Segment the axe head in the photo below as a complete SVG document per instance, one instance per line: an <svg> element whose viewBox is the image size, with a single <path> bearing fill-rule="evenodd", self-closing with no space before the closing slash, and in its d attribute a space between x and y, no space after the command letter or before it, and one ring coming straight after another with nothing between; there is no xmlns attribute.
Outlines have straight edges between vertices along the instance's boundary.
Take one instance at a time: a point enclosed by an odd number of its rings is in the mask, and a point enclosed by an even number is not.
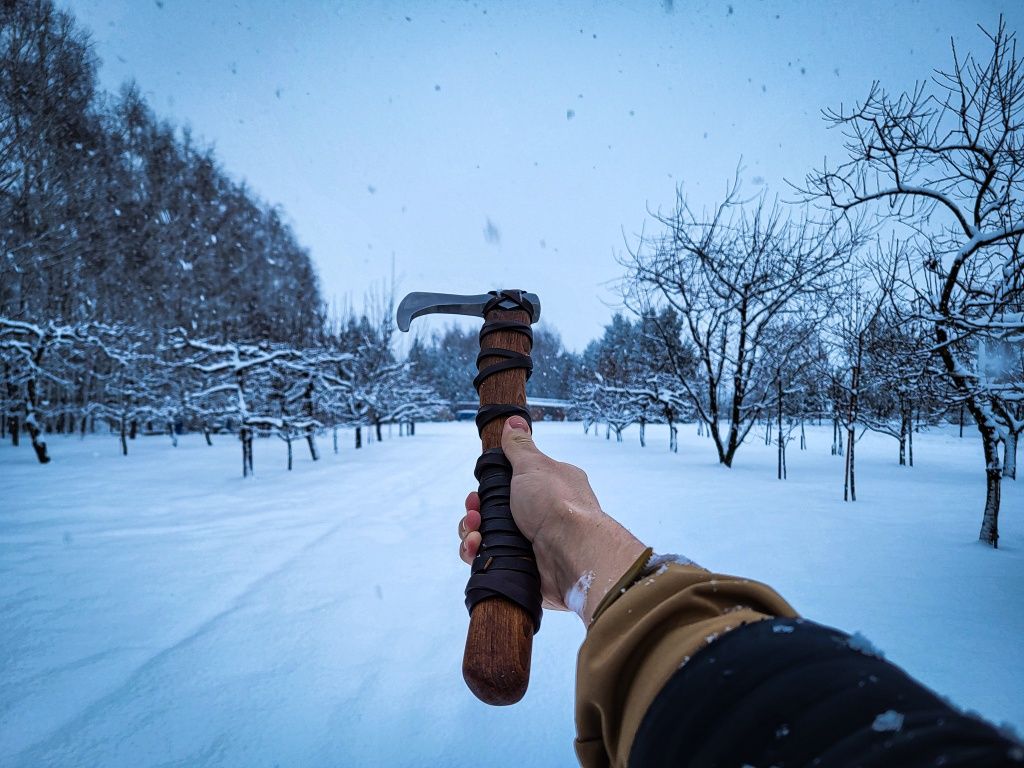
<svg viewBox="0 0 1024 768"><path fill-rule="evenodd" d="M536 322L540 316L540 301L536 294L519 291L498 291L477 295L463 295L429 292L414 292L407 295L400 303L397 310L397 323L400 330L407 332L413 319L420 316L434 313L466 315L483 318L486 305L502 294L519 294L533 306L532 322ZM496 307L510 310L520 308L513 300L507 299L498 303Z"/></svg>

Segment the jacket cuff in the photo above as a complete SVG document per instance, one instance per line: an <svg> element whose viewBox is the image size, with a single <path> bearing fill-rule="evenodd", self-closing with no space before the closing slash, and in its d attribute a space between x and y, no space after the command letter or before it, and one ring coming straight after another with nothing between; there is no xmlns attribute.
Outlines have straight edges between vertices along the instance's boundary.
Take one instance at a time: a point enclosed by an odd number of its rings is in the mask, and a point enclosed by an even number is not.
<svg viewBox="0 0 1024 768"><path fill-rule="evenodd" d="M653 555L653 549L648 547L604 596L595 610L591 620L592 625L600 615L631 586L638 581Z"/></svg>

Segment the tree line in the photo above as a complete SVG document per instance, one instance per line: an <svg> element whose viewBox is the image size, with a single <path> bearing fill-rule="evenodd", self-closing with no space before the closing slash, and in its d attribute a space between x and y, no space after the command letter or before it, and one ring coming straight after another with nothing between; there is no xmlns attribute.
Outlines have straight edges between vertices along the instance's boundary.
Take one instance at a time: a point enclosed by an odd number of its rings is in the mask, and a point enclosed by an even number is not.
<svg viewBox="0 0 1024 768"><path fill-rule="evenodd" d="M87 432L106 425L119 433L123 452L140 429L165 431L173 440L183 429L235 431L241 438L244 474L252 472L252 436L274 433L287 442L290 467L292 440L302 437L316 459L315 431L323 427L354 426L358 445L364 426L379 428L382 423L411 423L435 413L437 395L411 380L409 367L392 352L390 317L330 319L324 311L312 262L279 209L266 203L222 169L212 149L199 145L188 132L156 117L132 82L112 96L96 87L97 61L87 34L49 0L20 0L0 4L0 434L18 445L23 434L42 464L51 460L45 433Z"/></svg>
<svg viewBox="0 0 1024 768"><path fill-rule="evenodd" d="M362 447L363 428L373 428L379 441L383 424L400 424L400 432L414 432L416 422L436 417L446 407L434 391L416 380L409 364L394 357L390 317L373 324L367 317L350 316L306 348L265 339L253 342L218 341L196 336L179 328L155 336L136 326L95 322L37 324L0 317L0 351L4 366L4 387L0 394L0 436L8 433L13 444L19 445L23 429L41 464L51 461L46 433L86 433L104 425L119 435L122 452L128 456L129 443L141 431L166 433L175 446L182 431L201 432L209 445L215 432L229 432L238 435L242 451L243 477L253 473L253 442L257 435L278 436L287 446L287 468L292 469L293 441L305 442L313 461L320 457L315 438L328 427L333 431L334 452L338 451L338 427L355 427L355 448Z"/></svg>
<svg viewBox="0 0 1024 768"><path fill-rule="evenodd" d="M18 320L58 318L65 322L117 323L130 317L135 325L151 330L181 327L195 334L223 339L253 337L304 344L321 328L323 317L316 275L307 251L299 245L281 211L259 200L246 185L231 178L220 166L211 148L199 146L189 133L157 118L131 82L115 96L100 91L96 84L97 62L89 40L67 12L56 9L50 0L19 0L0 4L0 315Z"/></svg>
<svg viewBox="0 0 1024 768"><path fill-rule="evenodd" d="M457 325L451 325L442 331L437 331L426 337L414 337L407 354L408 361L416 370L421 381L435 390L444 401L453 404L475 402L478 396L471 383L477 371L476 359L480 349L479 328L463 328ZM534 327L531 355L533 371L527 384L527 397L569 400L572 394L573 383L577 380L582 362L581 357L565 347L557 330L542 323Z"/></svg>
<svg viewBox="0 0 1024 768"><path fill-rule="evenodd" d="M650 421L668 422L674 448L676 422L693 418L710 437L722 465L731 466L741 445L758 422L766 422L766 441L774 429L780 479L786 477L785 448L808 418L833 421L833 453L844 455L844 499L856 500L855 445L866 429L890 435L898 442L900 464L912 462L914 427L951 418L972 420L983 446L986 495L980 539L996 547L1002 479L1015 479L1017 446L1024 423L1024 75L1013 37L1000 19L985 56L964 55L953 45L953 66L907 92L892 94L876 83L861 104L825 113L829 125L844 135L846 158L808 173L789 204L761 196L745 200L735 180L720 203L709 210L693 211L681 189L672 209L655 214L653 230L630 245L623 257L622 298L633 319L617 316L590 350L575 395L577 412L587 423L601 418L618 437L626 425Z"/></svg>
<svg viewBox="0 0 1024 768"><path fill-rule="evenodd" d="M914 429L949 419L973 422L983 446L986 493L981 539L996 546L1002 480L1016 477L1016 446L1024 426L1024 211L1024 76L1012 36L1000 20L984 58L953 51L953 66L907 92L891 93L876 83L854 108L826 112L826 120L845 137L845 158L809 172L789 202L742 195L737 175L722 200L707 210L693 210L683 191L621 255L623 309L580 355L566 351L553 328L537 327L529 396L569 400L587 430L599 420L619 439L627 426L666 423L674 451L680 422L695 421L727 468L758 425L777 450L777 475L786 478L786 451L809 419L831 421L832 452L844 458L844 498L856 500L856 442L866 429L893 436L901 463L913 463ZM50 459L44 435L107 426L120 436L123 452L138 430L233 432L241 439L244 475L252 471L253 436L267 434L305 444L315 460L321 430L352 425L360 443L363 428L434 418L475 397L471 384L478 347L477 332L456 327L414 341L404 359L394 352L390 301L363 316L328 317L311 262L281 213L223 170L212 151L154 114L131 83L113 97L96 88L97 63L88 38L49 0L0 3L0 431L18 443L24 433L42 463Z"/></svg>

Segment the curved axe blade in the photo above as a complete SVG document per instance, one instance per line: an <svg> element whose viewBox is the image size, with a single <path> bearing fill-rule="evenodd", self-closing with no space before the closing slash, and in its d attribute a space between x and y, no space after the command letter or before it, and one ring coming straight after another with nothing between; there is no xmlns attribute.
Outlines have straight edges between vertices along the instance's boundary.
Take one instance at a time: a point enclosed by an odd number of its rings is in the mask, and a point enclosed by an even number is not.
<svg viewBox="0 0 1024 768"><path fill-rule="evenodd" d="M483 317L484 306L494 297L490 294L463 295L429 292L411 292L401 302L397 310L397 323L400 330L407 332L413 319L420 316L433 313L454 314ZM525 297L534 305L533 321L536 322L540 316L540 301L536 294L524 293Z"/></svg>

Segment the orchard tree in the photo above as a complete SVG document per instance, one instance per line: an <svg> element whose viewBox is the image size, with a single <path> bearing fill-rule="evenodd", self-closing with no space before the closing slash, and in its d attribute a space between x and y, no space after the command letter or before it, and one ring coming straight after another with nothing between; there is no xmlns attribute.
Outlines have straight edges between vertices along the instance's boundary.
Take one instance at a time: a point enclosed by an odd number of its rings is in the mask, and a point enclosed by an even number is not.
<svg viewBox="0 0 1024 768"><path fill-rule="evenodd" d="M243 478L253 474L253 439L258 430L286 430L285 420L271 409L271 389L273 377L282 364L299 358L298 351L282 345L226 343L217 343L192 338L180 331L172 336L166 348L167 353L177 352L179 356L174 365L190 384L184 399L189 404L196 403L207 412L238 421L243 463Z"/></svg>
<svg viewBox="0 0 1024 768"><path fill-rule="evenodd" d="M767 346L771 350L768 360L767 372L770 382L765 412L767 417L766 442L770 442L771 424L774 417L777 460L777 478L781 480L788 478L786 451L798 424L801 431L801 448L805 447L804 420L815 413L817 403L809 395L813 389L811 378L820 356L820 341L817 324L800 317L801 313L794 313L793 317L786 317L772 324L767 330ZM813 309L807 312L807 316L814 317Z"/></svg>
<svg viewBox="0 0 1024 768"><path fill-rule="evenodd" d="M761 195L752 205L742 200L735 180L721 203L707 215L693 212L680 189L674 210L654 217L663 230L653 237L643 237L621 262L629 270L622 287L627 305L637 308L668 306L680 316L688 345L698 363L694 369L680 368L674 372L698 419L710 430L721 464L731 467L739 447L771 400L772 327L796 314L817 313L828 304L815 299L828 292L833 274L846 263L859 240L851 227L814 225L801 211L795 214Z"/></svg>
<svg viewBox="0 0 1024 768"><path fill-rule="evenodd" d="M81 330L75 326L53 323L39 325L0 317L0 353L4 358L5 368L9 373L8 387L20 393L18 397L21 414L21 423L29 435L33 449L39 462L46 465L51 459L44 436L44 420L48 403L43 394L45 385L52 384L62 387L68 384L63 363L70 348L81 341Z"/></svg>
<svg viewBox="0 0 1024 768"><path fill-rule="evenodd" d="M986 499L979 539L997 547L1002 471L998 445L1011 431L1011 405L1002 386L978 366L979 355L958 353L998 342L1016 342L1024 337L1024 312L1020 309L1024 287L1024 254L1021 249L1024 223L1024 74L1013 38L1001 18L994 32L984 31L990 52L983 58L962 54L954 42L952 67L908 92L892 95L876 83L860 105L827 113L831 123L845 134L848 159L836 167L827 166L807 177L806 193L829 204L841 217L866 208L893 225L904 228L918 250L920 269L912 283L931 323L935 349L946 376L974 418L983 443L986 479Z"/></svg>
<svg viewBox="0 0 1024 768"><path fill-rule="evenodd" d="M845 450L839 434L839 448L832 453L844 456L844 501L856 501L856 446L859 428L862 436L867 427L865 415L871 395L881 384L876 370L870 366L883 314L892 304L896 277L903 252L901 243L893 239L886 248L879 245L861 252L834 276L836 301L823 327L828 351L826 366L830 377L829 387L833 397L833 418L836 430L845 431Z"/></svg>
<svg viewBox="0 0 1024 768"><path fill-rule="evenodd" d="M955 407L955 399L937 367L938 361L932 353L931 323L922 320L912 307L896 301L882 310L873 329L865 366L874 385L864 393L863 423L869 430L895 438L898 444L898 462L900 466L914 466L913 435L918 424L935 424L942 415Z"/></svg>

